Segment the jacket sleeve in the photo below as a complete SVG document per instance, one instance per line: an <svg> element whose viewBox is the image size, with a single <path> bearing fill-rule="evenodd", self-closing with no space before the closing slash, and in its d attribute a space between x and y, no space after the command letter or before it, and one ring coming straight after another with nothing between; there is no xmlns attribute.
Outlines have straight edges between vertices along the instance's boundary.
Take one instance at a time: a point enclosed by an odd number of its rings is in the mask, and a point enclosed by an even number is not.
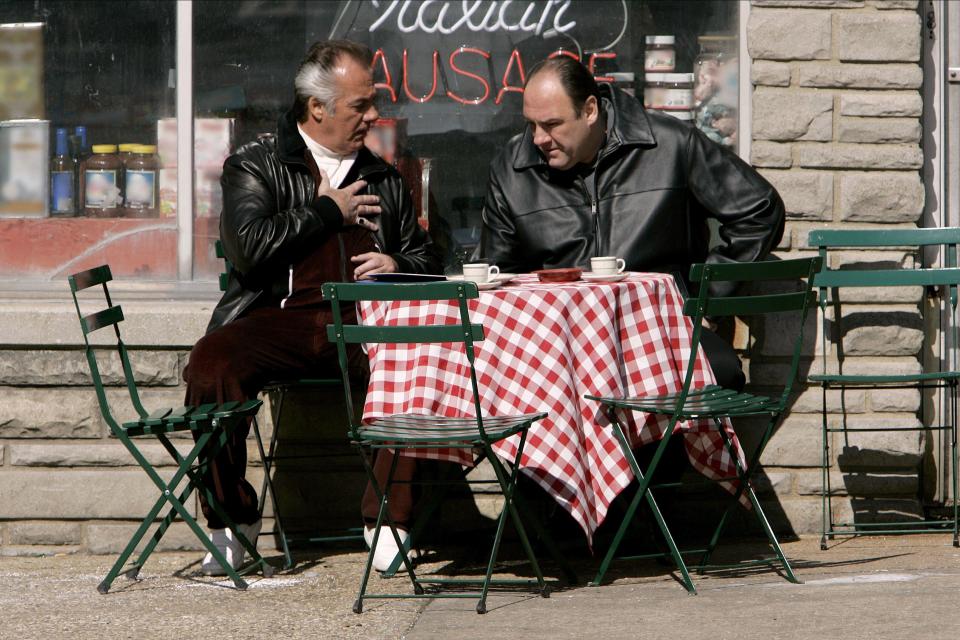
<svg viewBox="0 0 960 640"><path fill-rule="evenodd" d="M709 251L707 263L751 262L764 260L780 241L784 230L785 213L783 201L773 186L754 169L733 153L707 138L698 129L691 129L688 139L687 158L688 183L692 194L709 216L718 221L721 243ZM711 293L718 295L730 295L736 286L716 282Z"/></svg>
<svg viewBox="0 0 960 640"><path fill-rule="evenodd" d="M506 201L498 173L499 161L495 161L491 166L487 190L482 212L483 229L480 242L473 255L472 260L479 260L498 265L503 272L525 271L520 258L521 248L517 240L516 228L511 210Z"/></svg>
<svg viewBox="0 0 960 640"><path fill-rule="evenodd" d="M399 227L400 247L386 247L384 248L397 263L399 272L438 274L443 273L443 262L438 248L429 235L419 224L410 193L401 177L397 175L390 182L390 193Z"/></svg>
<svg viewBox="0 0 960 640"><path fill-rule="evenodd" d="M288 210L277 210L277 199L270 186L277 178L267 179L265 163L236 153L225 161L221 181L223 193L223 207L220 223L220 232L226 255L236 270L244 276L255 278L270 266L285 262L311 244L320 236L334 232L341 228L343 219L338 207L333 200L327 197L315 198L311 204Z"/></svg>

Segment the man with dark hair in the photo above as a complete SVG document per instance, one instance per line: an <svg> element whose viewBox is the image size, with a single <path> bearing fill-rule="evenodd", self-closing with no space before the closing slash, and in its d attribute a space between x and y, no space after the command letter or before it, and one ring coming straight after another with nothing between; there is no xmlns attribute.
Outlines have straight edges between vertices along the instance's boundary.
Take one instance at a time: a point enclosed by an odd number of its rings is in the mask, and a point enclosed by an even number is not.
<svg viewBox="0 0 960 640"><path fill-rule="evenodd" d="M678 284L683 287L691 264L699 262L750 262L764 259L780 240L784 226L784 206L776 190L753 169L734 154L706 138L698 129L662 113L648 111L633 97L608 84L597 84L587 68L565 55L540 62L527 77L522 108L529 127L511 140L492 162L483 213L484 231L476 256L499 266L502 271L523 272L546 268L589 267L590 257L611 255L624 258L627 270L677 273ZM711 331L704 331L703 345L719 384L740 390L745 382L740 362L731 346ZM707 221L712 218L719 223L720 245L710 248ZM731 293L718 286L716 295Z"/></svg>
<svg viewBox="0 0 960 640"><path fill-rule="evenodd" d="M336 348L326 340L326 325L331 322L330 303L322 299L321 286L324 282L362 279L381 272L440 273L441 264L437 251L417 222L409 193L396 170L364 147L364 136L378 116L368 48L345 40L314 43L295 76L295 106L279 120L276 139L263 139L243 146L225 161L221 182L224 198L219 230L226 255L232 265L225 293L214 311L205 336L194 346L184 376L187 382L186 405L251 399L271 380L309 376L336 369ZM254 543L260 527L256 493L245 477L247 425L237 430L211 465L210 485L226 512ZM201 504L214 542L236 568L243 564L243 547L205 503ZM213 575L223 571L208 553L201 568ZM397 520L406 521L409 513L395 513Z"/></svg>

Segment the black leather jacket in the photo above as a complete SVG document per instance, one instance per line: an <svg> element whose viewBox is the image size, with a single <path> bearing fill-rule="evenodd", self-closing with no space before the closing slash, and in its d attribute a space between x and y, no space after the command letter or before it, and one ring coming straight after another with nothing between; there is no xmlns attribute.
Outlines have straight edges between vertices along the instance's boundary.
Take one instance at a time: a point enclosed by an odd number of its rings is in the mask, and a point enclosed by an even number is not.
<svg viewBox="0 0 960 640"><path fill-rule="evenodd" d="M589 257L611 255L624 258L627 270L678 272L685 278L691 264L699 262L747 262L763 259L778 244L784 229L784 204L774 188L751 167L729 151L706 138L697 128L666 115L646 111L635 98L606 84L600 84L601 102L606 115L607 135L593 176L595 200L577 169L564 172L551 170L533 143L530 129L514 137L492 162L483 214L484 230L477 256L498 265L503 272L527 272L535 269L578 266L589 270ZM721 243L710 251L707 218L718 220ZM728 288L718 287L714 294L729 294Z"/></svg>
<svg viewBox="0 0 960 640"><path fill-rule="evenodd" d="M328 197L315 198L317 184L306 162L307 148L296 127L296 121L289 112L279 120L276 140L267 137L245 145L225 160L221 182L223 192L223 209L220 221L220 233L226 257L232 265L225 293L215 309L208 327L209 332L238 318L255 303L278 300L288 291L290 265L296 263L327 238L341 229L343 218L337 205ZM400 272L438 273L442 271L441 259L429 237L418 224L409 193L397 170L363 147L359 153L344 184L359 179L367 180L366 193L379 195L382 212L377 220L376 242L396 260ZM340 259L344 272L353 268L341 251Z"/></svg>

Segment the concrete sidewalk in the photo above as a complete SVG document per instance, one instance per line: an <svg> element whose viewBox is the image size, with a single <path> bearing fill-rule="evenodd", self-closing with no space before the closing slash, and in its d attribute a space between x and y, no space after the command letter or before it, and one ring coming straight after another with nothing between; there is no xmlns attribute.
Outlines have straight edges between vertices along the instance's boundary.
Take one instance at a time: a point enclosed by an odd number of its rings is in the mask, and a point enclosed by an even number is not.
<svg viewBox="0 0 960 640"><path fill-rule="evenodd" d="M96 587L113 560L108 556L0 557L0 638L180 638L198 635L229 638L407 638L411 640L490 637L517 638L637 638L784 639L820 637L885 638L929 638L960 630L960 553L946 535L845 539L824 553L813 536L784 546L803 585L793 585L766 569L694 577L700 594L690 597L666 569L650 561L615 564L612 583L596 588L579 586L555 592L548 600L526 594L493 595L484 616L476 615L473 600L369 601L360 617L351 612L364 554L353 552L302 560L295 569L268 580L252 577L249 591L237 592L226 583L197 575L198 554L166 553L153 556L137 582L119 578L108 596L97 594ZM743 559L765 548L751 543L731 546L717 561ZM391 580L373 579L372 589L406 591L410 585L400 576ZM596 563L584 560L575 563L583 581L591 577ZM424 565L425 572L440 565Z"/></svg>

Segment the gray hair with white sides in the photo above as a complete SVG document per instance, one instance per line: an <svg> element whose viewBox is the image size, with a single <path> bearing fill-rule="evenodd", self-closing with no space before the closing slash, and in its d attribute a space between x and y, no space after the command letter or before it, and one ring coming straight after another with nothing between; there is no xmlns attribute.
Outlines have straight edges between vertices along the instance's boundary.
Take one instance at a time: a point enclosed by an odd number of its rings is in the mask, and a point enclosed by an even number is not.
<svg viewBox="0 0 960 640"><path fill-rule="evenodd" d="M365 67L371 67L373 55L369 48L364 45L346 40L330 40L315 43L310 48L305 59L301 62L294 80L295 98L293 107L294 115L298 121L305 122L307 115L307 108L311 97L324 105L329 113L334 113L337 96L336 75L336 68L342 56L349 56Z"/></svg>

